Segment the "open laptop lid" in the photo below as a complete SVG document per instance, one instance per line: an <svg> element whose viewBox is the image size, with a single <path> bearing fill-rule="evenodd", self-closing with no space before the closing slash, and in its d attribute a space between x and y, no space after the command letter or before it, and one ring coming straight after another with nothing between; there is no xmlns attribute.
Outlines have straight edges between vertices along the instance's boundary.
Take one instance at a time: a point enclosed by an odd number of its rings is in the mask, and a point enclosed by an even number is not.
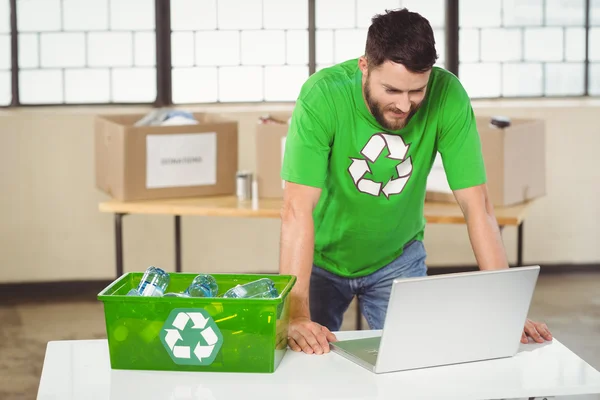
<svg viewBox="0 0 600 400"><path fill-rule="evenodd" d="M492 271L480 271L413 278L398 279L394 281L390 298L375 371L384 372L443 365L511 356L516 354L539 273L539 266L531 266Z"/></svg>

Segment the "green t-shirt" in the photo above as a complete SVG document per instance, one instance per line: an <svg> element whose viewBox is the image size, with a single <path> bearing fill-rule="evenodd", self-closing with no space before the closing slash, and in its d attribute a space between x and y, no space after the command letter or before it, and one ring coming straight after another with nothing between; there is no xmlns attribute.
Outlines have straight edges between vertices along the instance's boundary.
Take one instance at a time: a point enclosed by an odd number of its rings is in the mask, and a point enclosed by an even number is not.
<svg viewBox="0 0 600 400"><path fill-rule="evenodd" d="M430 75L427 91L421 107L405 127L397 131L385 131L370 113L363 99L361 81L362 75L356 58L312 74L302 87L293 112L286 141L281 177L286 181L321 188L322 193L313 215L315 227L314 264L340 276L357 277L369 274L388 264L400 255L405 244L414 239L422 239L426 223L423 212L427 178L438 150L441 155L450 188L455 190L485 183L486 178L479 136L469 97L458 79L448 71L434 66Z"/></svg>

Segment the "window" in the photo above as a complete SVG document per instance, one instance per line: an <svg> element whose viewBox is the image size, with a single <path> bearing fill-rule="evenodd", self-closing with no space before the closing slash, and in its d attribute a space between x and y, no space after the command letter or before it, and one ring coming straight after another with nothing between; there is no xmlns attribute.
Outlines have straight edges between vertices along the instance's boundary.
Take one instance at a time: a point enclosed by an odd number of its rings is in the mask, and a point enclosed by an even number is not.
<svg viewBox="0 0 600 400"><path fill-rule="evenodd" d="M21 104L143 103L152 102L156 99L155 31L154 0L17 0L17 20L19 48L19 80L20 100Z"/></svg>
<svg viewBox="0 0 600 400"><path fill-rule="evenodd" d="M446 67L445 43L446 0L171 0L167 2L147 0L0 0L0 107L15 105L140 103L160 105L229 102L295 101L312 68L320 69L363 55L368 28L373 17L386 11L405 7L426 17L434 30L439 66ZM458 48L458 75L472 98L600 95L600 0L459 0L459 11ZM16 38L11 36L11 11L15 11L17 26ZM16 53L10 47L17 42Z"/></svg>
<svg viewBox="0 0 600 400"><path fill-rule="evenodd" d="M197 0L171 0L171 13L172 83L174 103L217 102L295 101L301 86L308 77L308 4L307 0Z"/></svg>
<svg viewBox="0 0 600 400"><path fill-rule="evenodd" d="M428 19L434 31L437 51L440 57L437 64L442 67L444 63L444 30L445 0L358 0L354 1L342 0L316 0L316 56L317 70L349 59L356 58L364 54L368 28L370 26L372 17L385 11L404 7L421 14Z"/></svg>
<svg viewBox="0 0 600 400"><path fill-rule="evenodd" d="M460 0L459 60L459 75L466 89L472 97L499 97L584 95L585 89L585 0L488 0L484 2L476 0Z"/></svg>
<svg viewBox="0 0 600 400"><path fill-rule="evenodd" d="M0 0L0 106L5 106L10 104L12 100L11 67L10 19L10 7L9 0Z"/></svg>

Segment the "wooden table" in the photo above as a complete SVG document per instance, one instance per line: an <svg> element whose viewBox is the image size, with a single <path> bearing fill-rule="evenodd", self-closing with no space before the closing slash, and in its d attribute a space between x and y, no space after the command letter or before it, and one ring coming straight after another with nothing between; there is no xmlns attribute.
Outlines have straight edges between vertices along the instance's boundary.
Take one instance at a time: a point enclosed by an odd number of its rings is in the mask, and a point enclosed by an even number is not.
<svg viewBox="0 0 600 400"><path fill-rule="evenodd" d="M212 196L208 197L171 199L126 202L114 200L99 203L99 211L114 214L115 220L116 276L121 276L123 272L122 220L125 215L132 214L168 215L174 216L175 256L175 272L182 272L181 251L181 216L209 216L259 218L280 218L280 212L282 204L282 199L260 199L257 208L253 207L252 201L240 201L234 196ZM514 206L508 207L495 207L495 213L501 230L506 226L517 226L517 266L521 266L523 261L523 225L530 203L525 203ZM424 208L424 214L428 223L441 224L465 224L465 219L457 203L444 203L426 202ZM357 329L361 328L361 316L360 311L357 315Z"/></svg>

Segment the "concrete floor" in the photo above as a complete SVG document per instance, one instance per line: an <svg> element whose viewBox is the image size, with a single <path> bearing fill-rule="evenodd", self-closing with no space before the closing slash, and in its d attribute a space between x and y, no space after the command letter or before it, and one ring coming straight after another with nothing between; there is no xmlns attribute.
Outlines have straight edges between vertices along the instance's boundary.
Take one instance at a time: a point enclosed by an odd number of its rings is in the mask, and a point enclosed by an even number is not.
<svg viewBox="0 0 600 400"><path fill-rule="evenodd" d="M31 301L24 302L12 301L2 301L0 308L0 400L17 400L32 399L36 397L47 342L51 340L105 338L104 316L102 305L96 300L95 295L91 294L82 298L63 298L55 300ZM530 313L530 318L543 321L547 323L555 337L595 368L600 370L600 273L573 273L540 276ZM355 319L354 307L352 304L346 315L342 329L348 330L354 329ZM363 326L367 328L367 324L363 320Z"/></svg>

